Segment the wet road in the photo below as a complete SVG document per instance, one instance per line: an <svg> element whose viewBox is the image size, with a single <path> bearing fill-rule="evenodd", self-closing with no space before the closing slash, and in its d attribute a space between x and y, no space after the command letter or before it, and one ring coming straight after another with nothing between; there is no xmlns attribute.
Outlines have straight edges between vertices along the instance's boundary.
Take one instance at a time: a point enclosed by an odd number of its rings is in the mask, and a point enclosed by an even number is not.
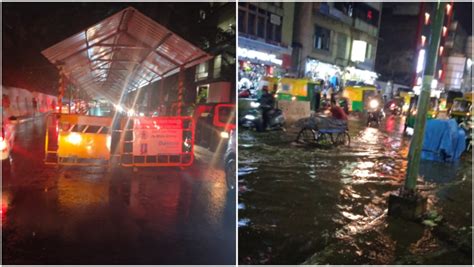
<svg viewBox="0 0 474 267"><path fill-rule="evenodd" d="M34 122L29 122L18 125L16 143L14 148L11 173L3 172L2 198L3 264L235 264L235 194L227 193L223 171L217 162L212 167L204 162L211 160L211 154L197 148L196 156L197 160L193 167L184 170L169 168L140 170L135 173L131 170L118 168L108 172L102 168L66 168L46 167L42 164L44 143L44 121L38 119Z"/></svg>
<svg viewBox="0 0 474 267"><path fill-rule="evenodd" d="M290 129L286 132L272 132L260 133L241 131L239 135L239 227L239 264L464 264L471 264L472 232L472 161L470 155L464 155L459 164L449 164L422 162L421 169L423 178L418 181L419 187L428 196L429 209L437 212L436 216L444 216L437 228L387 217L387 202L389 194L396 191L403 183L407 164L406 157L408 153L409 138L402 136L403 121L390 117L379 129L367 128L353 116L349 123L352 142L350 147L297 147L291 142L296 138L297 129Z"/></svg>

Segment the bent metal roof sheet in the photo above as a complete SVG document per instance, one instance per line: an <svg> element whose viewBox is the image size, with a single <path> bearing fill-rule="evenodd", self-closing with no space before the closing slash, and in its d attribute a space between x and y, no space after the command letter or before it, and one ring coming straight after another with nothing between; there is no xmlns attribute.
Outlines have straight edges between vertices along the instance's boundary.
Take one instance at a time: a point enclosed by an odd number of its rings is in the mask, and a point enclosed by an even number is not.
<svg viewBox="0 0 474 267"><path fill-rule="evenodd" d="M52 63L58 67L62 65L67 78L75 85L84 90L90 95L111 100L118 100L123 92L131 92L158 80L178 72L181 67L188 68L210 59L211 56L161 25L133 8L129 7L84 30L42 51L43 55Z"/></svg>

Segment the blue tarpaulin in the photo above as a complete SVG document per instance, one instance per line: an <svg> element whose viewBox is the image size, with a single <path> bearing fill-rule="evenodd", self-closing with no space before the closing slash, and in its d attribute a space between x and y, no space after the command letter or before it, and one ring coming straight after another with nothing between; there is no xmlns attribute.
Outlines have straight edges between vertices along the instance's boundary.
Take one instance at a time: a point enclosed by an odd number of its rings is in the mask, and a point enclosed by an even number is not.
<svg viewBox="0 0 474 267"><path fill-rule="evenodd" d="M433 119L426 122L426 126L423 145L421 158L427 160L431 160L447 162L453 162L458 160L466 147L466 140L465 131L461 128L458 125L454 119L446 120Z"/></svg>

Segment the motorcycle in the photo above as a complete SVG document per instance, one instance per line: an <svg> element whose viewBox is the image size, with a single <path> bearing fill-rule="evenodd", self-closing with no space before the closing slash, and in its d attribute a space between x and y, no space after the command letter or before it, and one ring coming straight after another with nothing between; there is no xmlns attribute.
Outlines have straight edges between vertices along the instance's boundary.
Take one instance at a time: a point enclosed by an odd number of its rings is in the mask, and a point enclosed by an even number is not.
<svg viewBox="0 0 474 267"><path fill-rule="evenodd" d="M368 113L367 126L376 125L374 126L379 127L380 124L385 115L381 106L380 100L376 99L371 99L369 102L368 109Z"/></svg>
<svg viewBox="0 0 474 267"><path fill-rule="evenodd" d="M401 115L401 112L402 110L400 106L393 102L388 106L388 110L390 113L391 114L395 116Z"/></svg>
<svg viewBox="0 0 474 267"><path fill-rule="evenodd" d="M240 121L240 125L249 129L255 128L259 132L265 131L264 118L264 109L259 102L251 102L251 109L247 111ZM266 112L268 126L267 124L266 127L269 130L275 130L282 129L285 122L285 119L283 113L280 109L273 108Z"/></svg>

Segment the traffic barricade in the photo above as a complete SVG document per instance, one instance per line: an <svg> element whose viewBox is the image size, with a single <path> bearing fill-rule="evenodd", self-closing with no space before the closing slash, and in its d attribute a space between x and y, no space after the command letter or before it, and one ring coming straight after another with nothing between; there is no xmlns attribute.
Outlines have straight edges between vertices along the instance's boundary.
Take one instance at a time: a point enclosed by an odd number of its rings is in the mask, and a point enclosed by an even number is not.
<svg viewBox="0 0 474 267"><path fill-rule="evenodd" d="M75 114L51 114L47 120L45 147L45 164L73 165L83 166L96 165L103 165L108 164L110 157L111 132L110 129L112 121L112 117L104 117L90 116Z"/></svg>
<svg viewBox="0 0 474 267"><path fill-rule="evenodd" d="M121 158L122 166L129 167L146 167L169 166L185 167L193 164L194 158L194 129L192 117L132 117L124 127L121 148L122 153Z"/></svg>

